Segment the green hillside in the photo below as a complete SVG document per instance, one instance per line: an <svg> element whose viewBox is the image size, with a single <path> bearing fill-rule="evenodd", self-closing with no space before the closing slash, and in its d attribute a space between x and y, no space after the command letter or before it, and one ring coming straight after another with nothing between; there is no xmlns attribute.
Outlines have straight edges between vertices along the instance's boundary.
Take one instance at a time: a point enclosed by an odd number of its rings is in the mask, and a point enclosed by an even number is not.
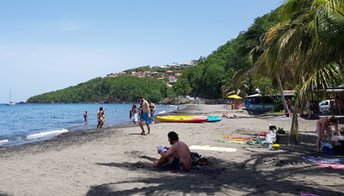
<svg viewBox="0 0 344 196"><path fill-rule="evenodd" d="M142 96L151 101L156 102L173 95L172 89L168 87L166 82L153 79L141 78L125 75L121 75L117 77L96 78L80 84L63 89L31 97L27 101L27 103L97 103L95 102L104 103L113 103L132 102L136 101L139 96Z"/></svg>

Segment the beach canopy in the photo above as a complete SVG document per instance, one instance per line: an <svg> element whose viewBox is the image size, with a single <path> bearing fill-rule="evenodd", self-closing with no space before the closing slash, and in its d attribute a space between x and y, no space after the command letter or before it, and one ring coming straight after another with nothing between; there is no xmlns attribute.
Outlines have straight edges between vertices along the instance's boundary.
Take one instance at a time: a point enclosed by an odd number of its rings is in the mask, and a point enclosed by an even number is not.
<svg viewBox="0 0 344 196"><path fill-rule="evenodd" d="M233 99L243 99L241 97L235 94L233 95L228 96L228 98Z"/></svg>

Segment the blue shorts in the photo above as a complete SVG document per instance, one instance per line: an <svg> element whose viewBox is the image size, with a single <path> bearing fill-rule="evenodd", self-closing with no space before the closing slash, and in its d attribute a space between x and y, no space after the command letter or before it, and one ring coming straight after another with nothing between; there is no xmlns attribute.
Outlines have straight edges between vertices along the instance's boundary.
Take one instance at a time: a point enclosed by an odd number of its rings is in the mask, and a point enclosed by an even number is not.
<svg viewBox="0 0 344 196"><path fill-rule="evenodd" d="M144 120L145 121L147 125L151 124L151 120L147 112L143 112L140 116L140 120Z"/></svg>

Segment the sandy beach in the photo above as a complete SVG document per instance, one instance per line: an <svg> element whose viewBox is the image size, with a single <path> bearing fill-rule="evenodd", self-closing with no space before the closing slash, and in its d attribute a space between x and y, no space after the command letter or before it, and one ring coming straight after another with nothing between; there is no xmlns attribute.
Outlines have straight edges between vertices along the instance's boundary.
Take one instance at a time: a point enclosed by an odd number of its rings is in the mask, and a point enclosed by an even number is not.
<svg viewBox="0 0 344 196"><path fill-rule="evenodd" d="M14 147L0 148L0 195L299 195L303 193L311 193L319 195L344 195L344 170L322 168L317 165L304 161L302 157L307 156L320 156L315 150L315 120L306 120L299 117L299 128L302 134L301 139L302 144L295 146L283 146L277 150L272 151L257 144L251 145L218 141L225 136L239 136L250 137L262 131L267 131L270 124L289 130L291 125L291 119L279 116L252 116L241 110L231 110L221 105L200 105L186 105L184 109L177 112L181 114L193 114L216 115L221 116L224 111L237 116L237 118L224 119L215 123L156 123L151 126L151 134L144 136L140 136L140 128L136 126L129 126L85 132L66 134L48 141ZM228 152L197 150L192 150L207 158L209 165L194 167L187 173L173 173L169 171L150 167L151 163L159 158L155 147L160 144L168 145L167 134L170 130L178 133L180 140L189 145L235 148L236 152Z"/></svg>

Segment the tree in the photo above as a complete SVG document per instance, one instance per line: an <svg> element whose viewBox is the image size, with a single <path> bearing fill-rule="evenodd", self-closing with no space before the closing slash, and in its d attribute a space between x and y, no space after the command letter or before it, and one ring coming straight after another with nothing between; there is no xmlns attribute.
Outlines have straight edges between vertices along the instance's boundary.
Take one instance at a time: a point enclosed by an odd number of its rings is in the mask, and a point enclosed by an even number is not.
<svg viewBox="0 0 344 196"><path fill-rule="evenodd" d="M177 83L173 86L174 90L178 95L182 95L184 96L189 95L192 91L192 87L191 89L190 84L185 78L182 78L178 79Z"/></svg>
<svg viewBox="0 0 344 196"><path fill-rule="evenodd" d="M291 129L291 142L296 143L298 136L298 126L297 115L299 106L306 93L314 89L324 89L343 81L341 72L343 65L344 47L342 43L344 43L344 1L340 0L324 0L320 1L306 0L289 0L280 8L280 22L273 26L267 33L265 42L266 48L261 56L259 57L262 65L267 65L271 73L279 73L286 69L293 70L291 80L295 85L300 84L300 91L297 95L295 104Z"/></svg>

